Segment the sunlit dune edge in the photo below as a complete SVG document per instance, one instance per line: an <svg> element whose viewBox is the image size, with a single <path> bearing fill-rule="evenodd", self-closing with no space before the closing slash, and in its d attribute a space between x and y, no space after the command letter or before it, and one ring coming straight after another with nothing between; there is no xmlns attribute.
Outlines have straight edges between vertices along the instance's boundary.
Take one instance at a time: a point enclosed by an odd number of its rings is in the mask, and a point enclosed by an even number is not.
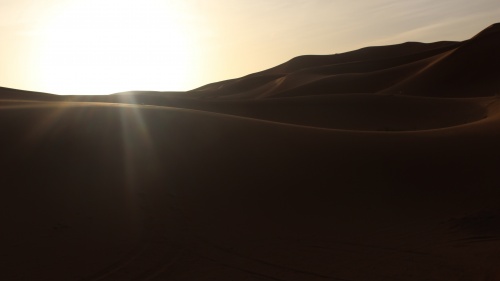
<svg viewBox="0 0 500 281"><path fill-rule="evenodd" d="M62 96L0 87L0 147L4 148L0 162L2 245L1 280L127 280L496 280L500 278L500 161L500 78L500 24L494 24L466 42L409 43L366 48L342 54L298 57L268 70L235 79L213 83L187 92L157 92L135 91L104 96Z"/></svg>

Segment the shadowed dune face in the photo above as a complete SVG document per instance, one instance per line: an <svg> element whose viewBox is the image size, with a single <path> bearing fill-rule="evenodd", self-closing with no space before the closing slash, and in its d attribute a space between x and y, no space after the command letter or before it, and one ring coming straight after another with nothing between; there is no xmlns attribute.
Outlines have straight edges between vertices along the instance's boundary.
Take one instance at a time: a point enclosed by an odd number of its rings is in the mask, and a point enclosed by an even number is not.
<svg viewBox="0 0 500 281"><path fill-rule="evenodd" d="M352 94L348 95L316 96L249 101L234 100L186 102L179 104L183 107L200 110L227 114L289 124L342 130L359 131L414 131L444 128L462 125L482 120L488 116L487 107L494 99L450 100L446 99L431 99L386 95ZM167 105L172 105L172 102L166 102Z"/></svg>
<svg viewBox="0 0 500 281"><path fill-rule="evenodd" d="M4 102L0 111L1 145L9 148L1 159L3 196L1 205L5 210L3 241L8 241L3 250L10 258L2 273L9 279L32 280L44 275L55 280L197 280L204 277L259 280L254 274L288 279L298 275L303 280L359 277L359 280L380 280L388 277L405 276L417 280L438 274L445 280L471 280L491 274L499 261L493 256L498 248L498 231L493 226L498 205L497 151L499 117L491 117L475 125L438 130L394 134L327 130L293 126L206 112L159 107L102 103L22 102Z"/></svg>
<svg viewBox="0 0 500 281"><path fill-rule="evenodd" d="M497 280L500 276L500 176L500 149L500 100L492 91L498 84L497 76L499 25L494 25L466 42L410 43L381 47L373 47L338 55L300 57L268 70L236 79L211 84L187 93L133 92L102 96L60 96L0 88L0 189L1 247L0 280L154 281L167 280L348 280L352 281L413 280Z"/></svg>
<svg viewBox="0 0 500 281"><path fill-rule="evenodd" d="M195 99L177 94L162 94L144 92L132 94L119 94L114 96L74 97L65 99L72 100L134 104L174 107L199 110L282 123L320 128L356 131L415 131L437 129L463 125L483 120L489 116L495 116L498 112L489 108L496 103L497 97L458 99L431 98L396 95L350 94L322 95L250 100L244 99Z"/></svg>

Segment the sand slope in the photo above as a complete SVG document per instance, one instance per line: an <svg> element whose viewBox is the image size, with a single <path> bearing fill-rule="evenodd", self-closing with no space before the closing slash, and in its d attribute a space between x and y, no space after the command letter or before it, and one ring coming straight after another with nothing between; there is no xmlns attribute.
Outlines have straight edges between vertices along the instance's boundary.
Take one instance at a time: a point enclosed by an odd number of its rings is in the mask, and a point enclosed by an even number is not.
<svg viewBox="0 0 500 281"><path fill-rule="evenodd" d="M0 93L0 172L2 220L0 280L126 280L462 280L500 280L500 149L500 101L493 91L500 81L493 65L500 58L493 48L500 40L499 28L495 25L466 42L415 43L369 48L333 56L305 56L248 77L211 84L187 93L134 92L103 96L58 96L1 88Z"/></svg>

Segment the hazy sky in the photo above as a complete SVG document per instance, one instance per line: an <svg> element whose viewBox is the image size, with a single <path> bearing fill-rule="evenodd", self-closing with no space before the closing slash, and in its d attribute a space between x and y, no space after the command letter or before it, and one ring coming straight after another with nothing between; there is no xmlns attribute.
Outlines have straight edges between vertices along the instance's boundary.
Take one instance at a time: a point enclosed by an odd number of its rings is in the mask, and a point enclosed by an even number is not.
<svg viewBox="0 0 500 281"><path fill-rule="evenodd" d="M500 21L500 1L496 0L247 0L16 0L0 0L0 86L62 94L100 94L131 90L188 90L212 82L238 77L274 66L299 55L339 53L367 46L393 44L408 41L429 42L443 40L463 40L469 38L491 24Z"/></svg>

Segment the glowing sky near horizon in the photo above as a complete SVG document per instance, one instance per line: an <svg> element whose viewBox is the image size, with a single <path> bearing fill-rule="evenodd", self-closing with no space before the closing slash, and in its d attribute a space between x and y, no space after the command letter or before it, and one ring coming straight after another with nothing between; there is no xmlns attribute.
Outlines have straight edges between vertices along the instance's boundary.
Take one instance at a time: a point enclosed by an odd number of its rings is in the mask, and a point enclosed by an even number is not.
<svg viewBox="0 0 500 281"><path fill-rule="evenodd" d="M500 22L500 0L440 0L253 0L58 0L0 0L0 86L61 94L104 94L130 90L149 90L166 91L189 90L209 83L241 76L277 65L299 55L339 53L367 46L394 44L409 41L430 42L444 40L466 40L492 23Z"/></svg>

